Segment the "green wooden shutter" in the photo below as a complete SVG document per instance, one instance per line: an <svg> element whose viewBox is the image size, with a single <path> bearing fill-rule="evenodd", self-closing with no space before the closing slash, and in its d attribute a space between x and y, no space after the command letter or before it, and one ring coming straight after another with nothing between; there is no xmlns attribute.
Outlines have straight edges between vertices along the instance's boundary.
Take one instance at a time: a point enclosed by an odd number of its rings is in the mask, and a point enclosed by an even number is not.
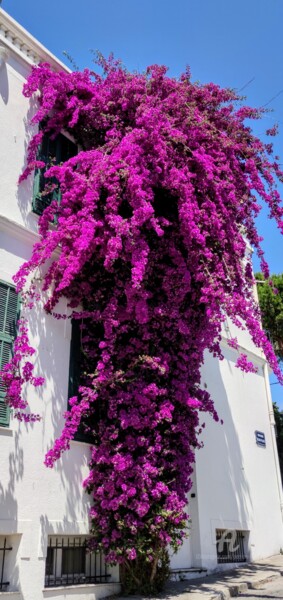
<svg viewBox="0 0 283 600"><path fill-rule="evenodd" d="M59 164L66 161L71 157L77 155L77 146L67 138L60 133L54 140L51 140L49 134L44 134L37 156L37 160L41 160L46 164L45 168L35 170L33 193L32 208L33 212L39 215L41 215L46 207L49 206L52 200L56 200L59 205L61 198L60 188L55 189L52 193L46 195L42 195L46 180L44 177L44 173L49 167L51 163L55 164ZM58 184L57 180L53 178L52 183Z"/></svg>
<svg viewBox="0 0 283 600"><path fill-rule="evenodd" d="M9 362L11 356L13 341L16 335L16 326L19 310L19 297L14 287L0 281L0 369ZM10 410L5 401L5 387L2 380L0 380L0 426L8 427L10 419Z"/></svg>

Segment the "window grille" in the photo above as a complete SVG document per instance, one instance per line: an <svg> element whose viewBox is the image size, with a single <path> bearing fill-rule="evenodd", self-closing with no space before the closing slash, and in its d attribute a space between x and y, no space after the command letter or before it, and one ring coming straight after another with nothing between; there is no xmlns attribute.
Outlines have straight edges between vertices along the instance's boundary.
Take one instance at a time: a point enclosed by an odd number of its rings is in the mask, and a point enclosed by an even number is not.
<svg viewBox="0 0 283 600"><path fill-rule="evenodd" d="M7 538L0 538L0 591L5 591L9 584L9 581L4 581L5 575L5 561L7 552L11 551L12 549L13 548L8 545Z"/></svg>
<svg viewBox="0 0 283 600"><path fill-rule="evenodd" d="M246 560L244 545L244 541L245 537L243 531L227 530L216 530L216 537L217 559L217 563L235 563L246 562L247 558Z"/></svg>
<svg viewBox="0 0 283 600"><path fill-rule="evenodd" d="M33 212L39 215L41 215L46 207L50 205L51 201L55 200L60 204L60 191L58 185L58 181L53 177L52 180L47 180L44 176L45 171L52 165L57 165L66 161L70 158L76 155L78 150L76 144L60 133L53 141L49 134L44 134L38 153L37 159L45 163L45 167L35 170L33 195L32 208ZM56 185L54 190L48 193L45 189L47 182Z"/></svg>
<svg viewBox="0 0 283 600"><path fill-rule="evenodd" d="M88 538L79 536L64 537L53 537L49 538L46 561L45 580L45 587L52 587L84 584L97 583L106 583L110 576L107 572L107 567L103 555L98 552L90 552L88 549Z"/></svg>

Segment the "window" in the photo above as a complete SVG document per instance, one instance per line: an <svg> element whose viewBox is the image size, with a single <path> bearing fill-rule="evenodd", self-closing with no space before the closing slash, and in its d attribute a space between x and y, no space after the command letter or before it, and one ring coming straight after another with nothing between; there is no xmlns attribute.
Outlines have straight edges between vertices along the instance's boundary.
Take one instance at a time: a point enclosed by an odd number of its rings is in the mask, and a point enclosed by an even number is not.
<svg viewBox="0 0 283 600"><path fill-rule="evenodd" d="M19 315L19 297L14 287L5 283L0 281L0 370L9 362L11 356L13 341L16 335L16 325ZM9 427L10 415L10 410L5 401L5 387L1 379L0 384L0 426L5 427Z"/></svg>
<svg viewBox="0 0 283 600"><path fill-rule="evenodd" d="M9 542L8 538L0 536L0 591L6 591L7 587L8 587L10 582L8 581L7 580L6 571L7 559L7 555L11 550L12 552L12 548Z"/></svg>
<svg viewBox="0 0 283 600"><path fill-rule="evenodd" d="M81 336L80 321L76 319L72 319L72 332L70 352L69 378L68 393L68 397L70 398L77 395L80 382L80 378L82 367L82 357ZM74 438L77 441L88 443L93 443L93 438L91 433L85 433L83 426L80 426ZM87 424L91 429L91 424L90 417L88 417Z"/></svg>
<svg viewBox="0 0 283 600"><path fill-rule="evenodd" d="M81 363L82 356L81 355L81 338L80 321L76 319L72 319L72 332L71 337L70 356L69 375L68 396L71 397L77 395L80 381Z"/></svg>
<svg viewBox="0 0 283 600"><path fill-rule="evenodd" d="M217 529L216 532L217 563L233 563L246 562L246 558L245 554L244 543L245 536L243 531L228 530L224 530Z"/></svg>
<svg viewBox="0 0 283 600"><path fill-rule="evenodd" d="M59 134L53 141L48 134L44 134L38 154L37 159L42 161L46 164L46 168L36 169L35 173L34 182L32 209L34 213L41 215L46 207L49 206L52 200L56 200L60 203L60 191L57 186L51 193L44 193L44 189L47 182L44 176L44 172L53 164L59 164L66 161L77 154L77 146L64 135ZM57 180L54 177L50 183L58 184Z"/></svg>
<svg viewBox="0 0 283 600"><path fill-rule="evenodd" d="M90 552L87 545L88 541L88 537L80 536L60 537L50 536L48 543L45 576L45 587L50 587L96 583L106 583L109 577L104 559L101 553L97 552Z"/></svg>

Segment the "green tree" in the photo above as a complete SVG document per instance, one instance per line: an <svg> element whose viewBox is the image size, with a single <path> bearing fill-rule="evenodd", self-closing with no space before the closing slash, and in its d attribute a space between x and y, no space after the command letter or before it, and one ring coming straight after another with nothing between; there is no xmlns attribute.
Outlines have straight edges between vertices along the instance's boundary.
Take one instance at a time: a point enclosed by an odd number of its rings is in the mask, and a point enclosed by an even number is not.
<svg viewBox="0 0 283 600"><path fill-rule="evenodd" d="M257 288L262 319L262 325L273 345L274 349L279 361L283 361L283 274L276 275L272 275L270 280L266 281L261 273L256 273Z"/></svg>
<svg viewBox="0 0 283 600"><path fill-rule="evenodd" d="M272 275L269 281L266 281L262 273L258 273L254 276L256 277L258 295L263 327L273 345L274 349L279 361L283 361L283 274L276 275ZM276 436L281 475L283 481L283 412L274 401L273 405L276 428Z"/></svg>
<svg viewBox="0 0 283 600"><path fill-rule="evenodd" d="M277 446L280 466L281 476L283 482L283 411L279 409L279 408L276 403L273 403L274 414L276 426L277 442Z"/></svg>

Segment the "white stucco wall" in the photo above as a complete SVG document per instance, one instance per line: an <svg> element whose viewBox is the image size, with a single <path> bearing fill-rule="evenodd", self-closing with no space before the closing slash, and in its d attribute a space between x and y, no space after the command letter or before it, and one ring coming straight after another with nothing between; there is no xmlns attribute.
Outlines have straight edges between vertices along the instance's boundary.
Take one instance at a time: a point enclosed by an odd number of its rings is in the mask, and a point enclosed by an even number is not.
<svg viewBox="0 0 283 600"><path fill-rule="evenodd" d="M1 102L0 106L1 130L1 139L6 141L0 145L1 175L0 185L1 201L1 214L36 231L36 220L30 213L30 199L32 191L32 179L18 187L17 182L25 163L25 154L28 141L32 133L32 129L28 122L33 113L29 100L22 95L22 88L29 70L27 66L16 60L10 51L8 62L0 69L0 92Z"/></svg>

